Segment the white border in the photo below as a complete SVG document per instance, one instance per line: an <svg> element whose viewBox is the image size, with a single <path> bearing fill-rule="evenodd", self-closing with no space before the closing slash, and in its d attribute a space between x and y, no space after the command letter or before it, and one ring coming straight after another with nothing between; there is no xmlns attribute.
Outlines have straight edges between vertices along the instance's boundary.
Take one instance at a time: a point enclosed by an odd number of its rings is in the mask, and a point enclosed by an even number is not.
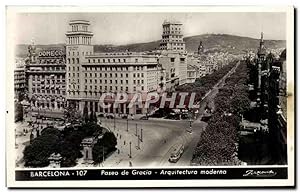
<svg viewBox="0 0 300 193"><path fill-rule="evenodd" d="M202 7L196 6L115 6L117 7L103 6L100 7L96 6L91 7L85 6L64 6L42 7L39 6L29 7L16 6L7 8L7 56L8 58L6 68L6 94L7 98L6 109L10 112L14 112L13 98L14 94L13 87L13 68L9 67L14 61L14 54L12 48L14 38L14 34L8 32L13 32L18 29L12 29L12 24L15 13L20 12L286 12L287 14L287 60L287 69L293 69L294 65L294 44L294 26L293 7L289 6L225 6L221 7L203 6ZM102 181L85 181L82 183L78 183L82 181L52 181L38 182L40 181L15 181L14 165L14 155L8 153L12 147L14 149L14 140L7 140L14 138L14 130L9 128L13 122L13 114L9 114L6 117L6 148L7 152L6 156L7 166L7 186L12 187L171 187L224 187L228 186L232 187L249 186L290 186L294 184L294 156L293 152L294 144L294 121L289 121L294 119L294 111L288 111L288 146L289 180L241 180L232 180L185 180L183 185L181 180L169 180L165 181L161 180L143 180L138 183L136 181L118 180L116 185L116 181L110 181L106 180ZM294 74L288 70L288 78L294 82ZM240 167L238 166L231 166L223 168L236 167ZM84 168L87 169L94 169L92 168Z"/></svg>

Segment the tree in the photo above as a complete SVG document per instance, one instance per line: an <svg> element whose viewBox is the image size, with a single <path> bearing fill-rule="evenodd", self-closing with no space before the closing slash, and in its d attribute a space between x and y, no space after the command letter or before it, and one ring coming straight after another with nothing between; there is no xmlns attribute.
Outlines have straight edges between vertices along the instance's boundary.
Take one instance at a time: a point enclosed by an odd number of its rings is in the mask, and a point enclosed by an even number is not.
<svg viewBox="0 0 300 193"><path fill-rule="evenodd" d="M59 152L58 147L59 149L58 143L59 145L59 136L57 136L53 134L48 134L46 135L42 135L34 139L30 145L26 146L23 153L24 155L25 166L28 167L44 167L49 165L49 159L48 161L49 156L53 153Z"/></svg>
<svg viewBox="0 0 300 193"><path fill-rule="evenodd" d="M250 109L250 99L245 95L238 94L240 95L235 95L232 100L230 104L231 106L232 111L234 114L241 115L243 114Z"/></svg>
<svg viewBox="0 0 300 193"><path fill-rule="evenodd" d="M77 146L81 143L77 143L77 144L67 140L66 140L62 142L61 142L59 147L60 147L59 151L61 155L63 158L61 162L61 166L64 167L71 167L76 165L76 160L78 157L82 157L82 153L80 151L80 146Z"/></svg>
<svg viewBox="0 0 300 193"><path fill-rule="evenodd" d="M93 161L96 163L101 163L103 159L103 155L104 157L104 158L110 153L116 150L117 140L117 139L113 133L111 132L106 132L101 139L99 139L97 143L94 145L92 153L93 155Z"/></svg>
<svg viewBox="0 0 300 193"><path fill-rule="evenodd" d="M84 133L84 136L87 137L96 136L102 133L102 130L101 125L100 127L97 123L89 122L87 123L84 124L84 126L83 124L81 129Z"/></svg>
<svg viewBox="0 0 300 193"><path fill-rule="evenodd" d="M66 109L64 111L64 115L66 118L68 123L69 122L73 123L79 120L80 118L81 120L81 115L80 111L77 110L74 103L70 103L68 107L66 107Z"/></svg>

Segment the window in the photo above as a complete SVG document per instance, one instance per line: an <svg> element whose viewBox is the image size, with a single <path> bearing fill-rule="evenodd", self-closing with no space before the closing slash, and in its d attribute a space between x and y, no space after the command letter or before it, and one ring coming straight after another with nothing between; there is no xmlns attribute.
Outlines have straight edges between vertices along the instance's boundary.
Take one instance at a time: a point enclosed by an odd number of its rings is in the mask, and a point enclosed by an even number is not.
<svg viewBox="0 0 300 193"><path fill-rule="evenodd" d="M90 63L90 59L88 59L88 63Z"/></svg>
<svg viewBox="0 0 300 193"><path fill-rule="evenodd" d="M76 58L77 64L79 64L79 58Z"/></svg>
<svg viewBox="0 0 300 193"><path fill-rule="evenodd" d="M171 63L172 62L175 62L175 58L170 58Z"/></svg>

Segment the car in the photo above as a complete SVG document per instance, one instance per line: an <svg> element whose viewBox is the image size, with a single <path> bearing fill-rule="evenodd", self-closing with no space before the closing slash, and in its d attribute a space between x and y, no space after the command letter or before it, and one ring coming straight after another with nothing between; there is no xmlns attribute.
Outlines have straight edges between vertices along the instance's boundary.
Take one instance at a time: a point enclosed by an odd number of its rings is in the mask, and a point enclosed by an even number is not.
<svg viewBox="0 0 300 193"><path fill-rule="evenodd" d="M128 119L128 116L127 115L123 115L122 118L123 119Z"/></svg>
<svg viewBox="0 0 300 193"><path fill-rule="evenodd" d="M104 117L104 114L100 113L102 114L98 114L98 117Z"/></svg>
<svg viewBox="0 0 300 193"><path fill-rule="evenodd" d="M173 149L169 158L169 162L174 163L176 163L180 158L184 151L184 145L182 144L176 144L173 148Z"/></svg>
<svg viewBox="0 0 300 193"><path fill-rule="evenodd" d="M142 120L148 120L149 119L148 116L143 116L139 119Z"/></svg>
<svg viewBox="0 0 300 193"><path fill-rule="evenodd" d="M107 115L106 118L109 119L114 119L114 116L112 115Z"/></svg>

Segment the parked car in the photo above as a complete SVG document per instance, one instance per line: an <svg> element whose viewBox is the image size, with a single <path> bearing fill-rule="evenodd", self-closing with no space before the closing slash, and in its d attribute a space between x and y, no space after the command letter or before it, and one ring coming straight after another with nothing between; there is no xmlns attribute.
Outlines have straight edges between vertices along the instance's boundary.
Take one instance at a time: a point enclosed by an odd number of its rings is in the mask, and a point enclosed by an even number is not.
<svg viewBox="0 0 300 193"><path fill-rule="evenodd" d="M114 119L114 116L112 115L107 115L106 118L109 119Z"/></svg>
<svg viewBox="0 0 300 193"><path fill-rule="evenodd" d="M142 120L148 120L148 116L143 116L139 119Z"/></svg>
<svg viewBox="0 0 300 193"><path fill-rule="evenodd" d="M122 119L128 119L128 115L124 115L123 114Z"/></svg>
<svg viewBox="0 0 300 193"><path fill-rule="evenodd" d="M98 117L104 117L104 114L100 113L102 114L98 114Z"/></svg>

